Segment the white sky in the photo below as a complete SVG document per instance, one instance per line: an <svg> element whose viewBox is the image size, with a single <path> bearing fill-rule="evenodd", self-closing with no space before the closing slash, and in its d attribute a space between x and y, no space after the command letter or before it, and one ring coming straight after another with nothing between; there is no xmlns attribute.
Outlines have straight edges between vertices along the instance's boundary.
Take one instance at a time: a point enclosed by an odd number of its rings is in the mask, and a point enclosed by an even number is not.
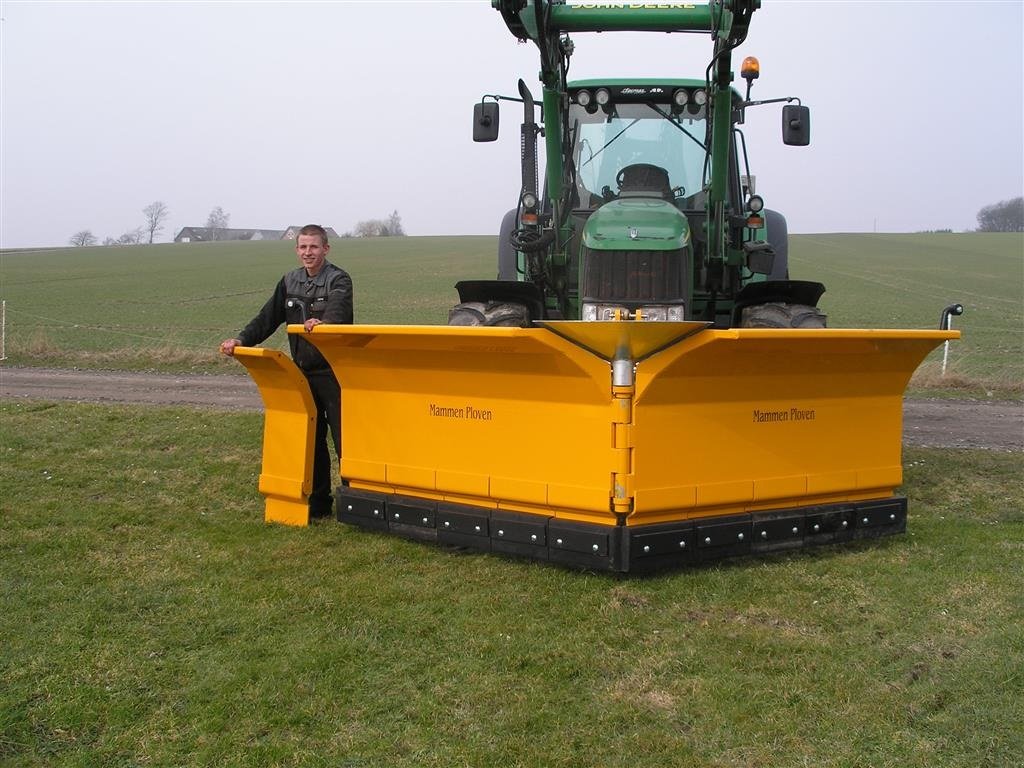
<svg viewBox="0 0 1024 768"><path fill-rule="evenodd" d="M472 106L485 93L515 94L519 76L539 95L537 48L516 42L488 0L337 2L63 2L0 0L0 248L63 245L74 232L88 228L101 240L142 225L144 206L162 199L172 212L159 241L169 241L182 226L202 226L213 206L223 206L233 227L278 229L314 221L345 231L362 219L383 218L396 208L411 235L493 234L518 193L519 104L502 104L502 137L495 145L471 142ZM756 54L763 69L752 98L797 96L812 109L811 147L783 147L778 104L749 110L745 134L760 195L789 218L790 232L967 230L982 206L1023 194L1024 0L961 1L765 0L733 62ZM606 33L578 35L570 76L702 76L711 48L708 36Z"/></svg>

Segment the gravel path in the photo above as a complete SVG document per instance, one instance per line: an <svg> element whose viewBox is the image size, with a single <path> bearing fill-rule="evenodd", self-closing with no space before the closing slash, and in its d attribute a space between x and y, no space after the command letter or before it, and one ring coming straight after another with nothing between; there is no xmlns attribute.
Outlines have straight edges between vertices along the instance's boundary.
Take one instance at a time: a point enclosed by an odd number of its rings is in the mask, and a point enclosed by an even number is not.
<svg viewBox="0 0 1024 768"><path fill-rule="evenodd" d="M261 410L262 404L256 386L247 375L194 375L148 374L0 366L0 399L70 400L83 402L173 405L248 411ZM1024 451L1024 402L996 401L908 399L904 403L904 444L917 446L990 449L1009 451Z"/></svg>

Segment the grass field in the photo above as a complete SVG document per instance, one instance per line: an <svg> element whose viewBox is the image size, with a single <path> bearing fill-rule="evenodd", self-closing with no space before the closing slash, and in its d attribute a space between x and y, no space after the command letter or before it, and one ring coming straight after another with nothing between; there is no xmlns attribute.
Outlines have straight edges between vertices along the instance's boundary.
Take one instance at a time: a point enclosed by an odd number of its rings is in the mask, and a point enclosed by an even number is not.
<svg viewBox="0 0 1024 768"><path fill-rule="evenodd" d="M233 334L253 316L283 272L293 266L294 256L285 242L261 242L0 252L0 292L7 305L6 351L11 364L179 371L237 371L237 365L216 355L218 341ZM942 307L959 300L967 312L953 322L965 337L951 346L947 379L937 377L942 351L934 353L921 369L918 385L959 389L960 395L1020 397L1024 375L1024 237L1012 234L855 235L796 235L791 238L790 262L793 278L823 281L829 289L821 301L833 327L936 328ZM491 278L495 275L494 237L412 237L336 241L331 256L354 276L357 323L442 324L457 297L453 285L460 279ZM267 345L284 348L284 334L279 332Z"/></svg>
<svg viewBox="0 0 1024 768"><path fill-rule="evenodd" d="M254 413L0 402L0 639L0 766L242 766L551 767L828 766L1010 768L1024 763L1024 501L1020 454L909 449L903 462L911 511L907 536L633 579L581 573L483 555L465 555L329 523L302 530L263 525L257 487L261 418Z"/></svg>

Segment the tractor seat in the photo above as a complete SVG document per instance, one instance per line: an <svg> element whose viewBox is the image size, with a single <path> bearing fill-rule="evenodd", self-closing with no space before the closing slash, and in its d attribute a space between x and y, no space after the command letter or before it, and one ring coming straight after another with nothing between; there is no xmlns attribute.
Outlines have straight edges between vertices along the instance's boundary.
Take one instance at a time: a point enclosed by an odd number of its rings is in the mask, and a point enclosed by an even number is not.
<svg viewBox="0 0 1024 768"><path fill-rule="evenodd" d="M619 197L659 197L670 201L674 199L668 173L664 168L650 164L634 164L622 168L615 177L619 190Z"/></svg>

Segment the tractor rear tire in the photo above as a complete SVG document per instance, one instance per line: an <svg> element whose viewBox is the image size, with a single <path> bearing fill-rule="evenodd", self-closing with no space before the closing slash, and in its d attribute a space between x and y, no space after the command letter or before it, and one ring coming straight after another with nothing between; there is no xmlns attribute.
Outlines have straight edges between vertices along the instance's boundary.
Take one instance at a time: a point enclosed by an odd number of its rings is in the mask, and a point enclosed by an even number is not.
<svg viewBox="0 0 1024 768"><path fill-rule="evenodd" d="M740 328L826 328L827 316L816 307L805 305L771 302L742 308Z"/></svg>
<svg viewBox="0 0 1024 768"><path fill-rule="evenodd" d="M530 313L525 305L513 302L465 302L457 305L449 311L448 326L522 327L530 327Z"/></svg>

